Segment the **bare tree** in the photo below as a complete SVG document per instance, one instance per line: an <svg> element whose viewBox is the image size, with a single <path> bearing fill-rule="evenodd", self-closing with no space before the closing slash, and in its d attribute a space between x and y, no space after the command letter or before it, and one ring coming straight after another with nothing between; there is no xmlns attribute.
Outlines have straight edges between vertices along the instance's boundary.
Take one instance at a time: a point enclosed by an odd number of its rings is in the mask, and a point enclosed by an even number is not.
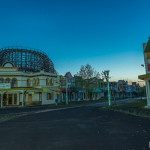
<svg viewBox="0 0 150 150"><path fill-rule="evenodd" d="M100 77L100 73L94 70L94 69L91 65L87 64L84 66L82 65L79 71L76 76L77 77L76 80L76 85L78 88L79 89L85 90L87 94L88 97L89 95L89 93L91 90L99 88L99 83L100 85L99 81Z"/></svg>

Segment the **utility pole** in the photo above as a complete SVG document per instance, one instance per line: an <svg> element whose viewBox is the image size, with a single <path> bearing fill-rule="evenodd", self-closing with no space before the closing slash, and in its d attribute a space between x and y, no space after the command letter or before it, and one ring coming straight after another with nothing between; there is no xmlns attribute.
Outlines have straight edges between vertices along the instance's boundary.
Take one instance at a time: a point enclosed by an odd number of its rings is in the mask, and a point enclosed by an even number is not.
<svg viewBox="0 0 150 150"><path fill-rule="evenodd" d="M109 85L109 73L110 71L109 70L105 70L103 73L107 82L108 92L108 97L109 107L111 104L111 97Z"/></svg>
<svg viewBox="0 0 150 150"><path fill-rule="evenodd" d="M68 85L67 76L66 78L66 104L68 104L68 93L67 88L68 90Z"/></svg>

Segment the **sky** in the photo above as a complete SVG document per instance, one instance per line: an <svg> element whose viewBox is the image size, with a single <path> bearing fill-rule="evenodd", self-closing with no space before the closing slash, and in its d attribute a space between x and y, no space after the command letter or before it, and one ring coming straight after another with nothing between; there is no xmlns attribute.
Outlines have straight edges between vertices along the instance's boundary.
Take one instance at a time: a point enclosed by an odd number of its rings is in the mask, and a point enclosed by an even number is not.
<svg viewBox="0 0 150 150"><path fill-rule="evenodd" d="M150 0L74 0L4 0L0 0L0 48L10 46L24 46L39 49L45 52L53 62L55 68L58 73L64 75L66 72L70 71L73 75L77 73L82 65L90 64L96 71L101 72L104 70L110 70L111 81L122 79L130 81L138 81L138 75L145 74L145 69L140 65L144 63L142 44L147 42L150 35Z"/></svg>

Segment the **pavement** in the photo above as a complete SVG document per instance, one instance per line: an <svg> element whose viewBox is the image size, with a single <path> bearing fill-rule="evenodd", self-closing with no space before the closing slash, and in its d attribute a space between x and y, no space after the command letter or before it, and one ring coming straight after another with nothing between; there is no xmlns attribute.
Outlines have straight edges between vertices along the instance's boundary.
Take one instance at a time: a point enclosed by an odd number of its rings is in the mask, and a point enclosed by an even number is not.
<svg viewBox="0 0 150 150"><path fill-rule="evenodd" d="M59 108L47 109L39 110L29 115L24 115L24 116L0 123L0 150L64 150L140 150L149 149L150 133L150 119L146 118L129 115L101 108L106 105L104 101L102 104L98 103L92 104L71 106ZM128 99L129 102L134 100Z"/></svg>

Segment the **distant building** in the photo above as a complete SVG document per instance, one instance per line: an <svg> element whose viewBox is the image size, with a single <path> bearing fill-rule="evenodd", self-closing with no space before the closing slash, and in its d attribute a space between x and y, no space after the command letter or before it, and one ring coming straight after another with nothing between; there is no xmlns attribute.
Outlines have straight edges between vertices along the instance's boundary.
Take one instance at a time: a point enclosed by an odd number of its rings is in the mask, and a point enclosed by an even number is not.
<svg viewBox="0 0 150 150"><path fill-rule="evenodd" d="M119 98L132 97L136 97L141 95L141 90L140 92L141 87L136 82L132 82L132 85L129 85L127 81L123 80L119 80L117 81L113 81L115 82L111 81L109 82L110 84L111 97L114 98ZM104 85L105 97L107 97L108 93L107 82L105 82Z"/></svg>

